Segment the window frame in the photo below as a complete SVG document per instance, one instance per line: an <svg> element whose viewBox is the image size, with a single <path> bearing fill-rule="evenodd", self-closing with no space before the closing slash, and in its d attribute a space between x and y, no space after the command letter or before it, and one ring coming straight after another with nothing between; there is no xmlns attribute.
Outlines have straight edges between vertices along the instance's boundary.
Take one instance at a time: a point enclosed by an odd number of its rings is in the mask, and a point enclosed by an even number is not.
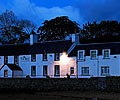
<svg viewBox="0 0 120 100"><path fill-rule="evenodd" d="M60 53L54 53L54 61L59 61L60 59Z"/></svg>
<svg viewBox="0 0 120 100"><path fill-rule="evenodd" d="M81 67L81 75L85 76L89 76L90 72L90 71L89 67Z"/></svg>
<svg viewBox="0 0 120 100"><path fill-rule="evenodd" d="M98 57L98 50L90 50L90 56L91 60L96 60ZM94 58L92 52L97 52L94 54L95 56Z"/></svg>
<svg viewBox="0 0 120 100"><path fill-rule="evenodd" d="M31 76L36 76L36 66L32 66L31 67ZM35 72L34 73L33 67L35 68Z"/></svg>
<svg viewBox="0 0 120 100"><path fill-rule="evenodd" d="M101 66L101 75L104 76L109 76L110 74L110 67L108 66Z"/></svg>
<svg viewBox="0 0 120 100"><path fill-rule="evenodd" d="M74 75L75 74L74 71L74 67L70 67L70 75Z"/></svg>
<svg viewBox="0 0 120 100"><path fill-rule="evenodd" d="M47 65L43 65L43 76L47 76L48 74L48 66Z"/></svg>
<svg viewBox="0 0 120 100"><path fill-rule="evenodd" d="M85 60L85 50L78 50L78 60ZM82 58L80 55L80 51L82 54Z"/></svg>
<svg viewBox="0 0 120 100"><path fill-rule="evenodd" d="M14 56L14 64L17 64L18 66L19 62L19 56Z"/></svg>
<svg viewBox="0 0 120 100"><path fill-rule="evenodd" d="M36 54L31 54L31 62L36 62Z"/></svg>
<svg viewBox="0 0 120 100"><path fill-rule="evenodd" d="M8 64L8 56L4 56L4 64Z"/></svg>
<svg viewBox="0 0 120 100"><path fill-rule="evenodd" d="M110 49L104 49L103 48L102 53L104 59L109 59L110 57ZM108 56L106 56L105 51L108 51Z"/></svg>
<svg viewBox="0 0 120 100"><path fill-rule="evenodd" d="M54 76L60 76L60 65L54 65Z"/></svg>

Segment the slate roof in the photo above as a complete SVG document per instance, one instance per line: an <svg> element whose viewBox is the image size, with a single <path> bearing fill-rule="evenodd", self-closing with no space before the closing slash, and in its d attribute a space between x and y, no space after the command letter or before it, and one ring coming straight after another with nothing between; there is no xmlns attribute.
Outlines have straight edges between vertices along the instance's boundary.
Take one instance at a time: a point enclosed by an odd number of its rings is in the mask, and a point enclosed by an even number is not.
<svg viewBox="0 0 120 100"><path fill-rule="evenodd" d="M83 44L78 45L73 49L69 55L70 56L77 56L77 51L80 50L85 50L85 56L90 56L90 50L98 50L98 55L102 55L102 50L105 49L110 49L110 54L120 54L120 42L110 42L108 43L97 43Z"/></svg>
<svg viewBox="0 0 120 100"><path fill-rule="evenodd" d="M41 54L45 51L47 53L60 53L68 50L71 45L72 45L72 41L70 40L67 40L63 41L55 41L47 42L39 43L35 43L32 45L28 44L30 43L26 44L12 45L1 45L0 48L0 56L5 56L16 55L20 55L35 54Z"/></svg>
<svg viewBox="0 0 120 100"><path fill-rule="evenodd" d="M6 64L2 66L1 69L6 65L13 71L16 70L22 71L22 70L18 65L14 64Z"/></svg>

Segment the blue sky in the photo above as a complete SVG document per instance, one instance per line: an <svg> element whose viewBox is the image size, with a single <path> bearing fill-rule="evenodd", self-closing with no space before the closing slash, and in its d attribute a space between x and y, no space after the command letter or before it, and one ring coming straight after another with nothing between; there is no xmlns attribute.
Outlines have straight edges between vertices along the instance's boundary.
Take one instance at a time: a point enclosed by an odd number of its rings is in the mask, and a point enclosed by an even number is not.
<svg viewBox="0 0 120 100"><path fill-rule="evenodd" d="M43 20L49 20L58 16L68 16L71 20L75 21L80 24L81 27L83 23L84 24L89 21L91 22L93 21L110 20L116 20L120 21L120 0L0 0L0 13L4 12L6 10L11 10L15 13L17 17L24 19L28 19L32 21L39 26L45 21Z"/></svg>

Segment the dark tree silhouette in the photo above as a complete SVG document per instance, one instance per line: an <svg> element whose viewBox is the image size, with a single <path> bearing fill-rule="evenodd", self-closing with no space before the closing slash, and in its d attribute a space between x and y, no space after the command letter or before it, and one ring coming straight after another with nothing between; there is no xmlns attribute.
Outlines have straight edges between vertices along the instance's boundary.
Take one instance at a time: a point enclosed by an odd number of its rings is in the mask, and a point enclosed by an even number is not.
<svg viewBox="0 0 120 100"><path fill-rule="evenodd" d="M70 36L69 35L74 33L75 35L75 33L80 31L79 24L78 25L75 21L71 21L67 16L60 16L62 17L57 17L48 21L49 20L45 20L43 24L44 25L39 27L37 32L41 35L40 36L39 40L42 41L56 40L60 40L65 39L66 36Z"/></svg>

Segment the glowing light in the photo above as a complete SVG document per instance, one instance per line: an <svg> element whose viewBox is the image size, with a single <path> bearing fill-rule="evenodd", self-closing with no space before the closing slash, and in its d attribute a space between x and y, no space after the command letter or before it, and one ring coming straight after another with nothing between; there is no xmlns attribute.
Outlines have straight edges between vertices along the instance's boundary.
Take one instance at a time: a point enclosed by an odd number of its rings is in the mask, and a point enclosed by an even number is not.
<svg viewBox="0 0 120 100"><path fill-rule="evenodd" d="M67 64L69 61L68 55L67 55L64 51L60 57L60 62L63 64Z"/></svg>

